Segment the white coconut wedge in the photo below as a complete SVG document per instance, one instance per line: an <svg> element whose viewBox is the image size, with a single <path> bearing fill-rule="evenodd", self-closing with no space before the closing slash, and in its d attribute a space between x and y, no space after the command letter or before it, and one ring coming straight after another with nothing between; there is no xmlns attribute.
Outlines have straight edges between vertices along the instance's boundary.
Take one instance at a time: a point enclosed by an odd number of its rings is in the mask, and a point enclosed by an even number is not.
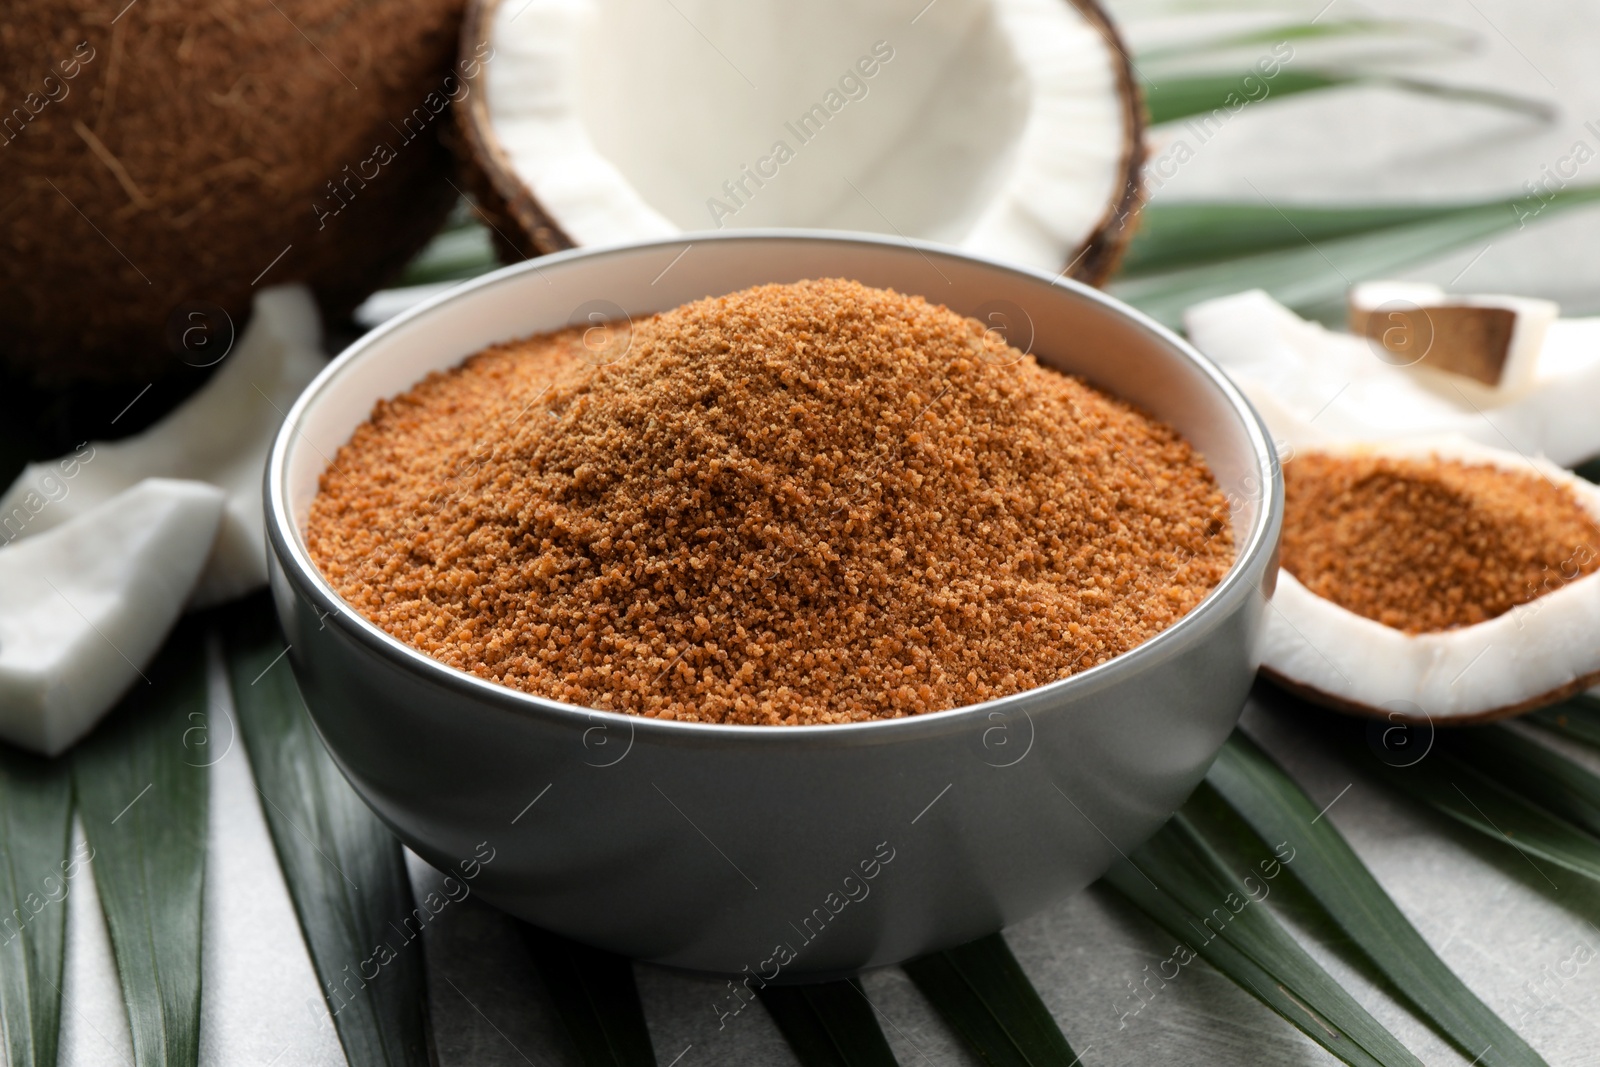
<svg viewBox="0 0 1600 1067"><path fill-rule="evenodd" d="M1455 434L1487 446L1545 457L1567 467L1600 454L1600 420L1593 416L1600 404L1600 317L1549 321L1533 369L1533 380L1514 397L1494 405L1458 376L1419 375L1394 363L1377 343L1305 320L1258 289L1194 305L1184 315L1189 338L1227 371L1253 402L1278 440L1299 447L1354 440L1389 440Z"/></svg>
<svg viewBox="0 0 1600 1067"><path fill-rule="evenodd" d="M1496 407L1528 391L1536 383L1536 365L1550 325L1559 316L1559 306L1552 301L1501 294L1449 295L1439 286L1408 282L1376 281L1352 286L1348 298L1350 332L1375 344L1374 352L1419 375L1442 375L1434 387L1458 387L1466 397Z"/></svg>
<svg viewBox="0 0 1600 1067"><path fill-rule="evenodd" d="M266 454L289 406L326 362L320 350L320 322L309 291L296 286L264 291L257 296L250 324L210 381L164 419L138 435L111 443L93 442L60 459L29 465L0 499L0 539L7 542L39 535L92 511L145 478L195 479L222 488L227 498L225 518L194 595L193 607L223 602L260 587L266 581L262 481Z"/></svg>
<svg viewBox="0 0 1600 1067"><path fill-rule="evenodd" d="M147 479L41 535L0 549L0 738L48 756L57 755L83 736L141 675L189 599L218 532L227 496L221 489L194 481Z"/></svg>
<svg viewBox="0 0 1600 1067"><path fill-rule="evenodd" d="M800 6L771 0L469 0L460 65L472 89L458 115L478 194L502 237L524 255L719 228L804 227L875 231L948 243L976 253L1094 281L1109 275L1129 234L1126 221L1139 202L1143 113L1129 63L1111 22L1093 0L942 0L922 8L832 0Z"/></svg>
<svg viewBox="0 0 1600 1067"><path fill-rule="evenodd" d="M1546 583L1545 593L1487 621L1446 631L1409 634L1357 614L1311 592L1287 570L1281 570L1264 629L1262 673L1314 702L1349 712L1394 720L1457 723L1503 718L1559 701L1600 681L1600 572ZM1600 529L1600 489L1542 458L1532 458L1455 437L1319 447L1315 451L1333 454L1445 459L1490 466L1525 475L1533 473L1570 490Z"/></svg>

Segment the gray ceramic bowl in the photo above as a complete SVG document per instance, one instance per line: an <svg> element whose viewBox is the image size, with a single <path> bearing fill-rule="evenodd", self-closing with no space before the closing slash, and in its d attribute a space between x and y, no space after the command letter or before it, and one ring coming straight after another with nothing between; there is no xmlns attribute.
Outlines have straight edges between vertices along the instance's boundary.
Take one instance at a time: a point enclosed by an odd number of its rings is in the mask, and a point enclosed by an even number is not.
<svg viewBox="0 0 1600 1067"><path fill-rule="evenodd" d="M555 255L493 273L390 321L359 340L317 378L290 412L270 458L266 482L271 584L300 687L326 745L357 790L404 842L440 869L477 872L471 888L509 912L578 940L641 959L702 971L756 973L778 982L891 963L993 932L1086 885L1157 829L1199 781L1236 720L1256 669L1255 642L1273 576L1282 505L1281 479L1263 425L1221 372L1172 333L1098 291L927 245L857 235L749 231ZM1238 559L1224 581L1189 616L1130 653L1055 684L988 703L912 718L847 725L754 728L658 721L564 705L468 676L410 649L346 607L309 560L301 533L320 472L377 401L493 342L587 320L646 314L751 285L838 275L927 297L1006 329L1008 340L1137 404L1179 429L1205 456L1231 501Z"/></svg>

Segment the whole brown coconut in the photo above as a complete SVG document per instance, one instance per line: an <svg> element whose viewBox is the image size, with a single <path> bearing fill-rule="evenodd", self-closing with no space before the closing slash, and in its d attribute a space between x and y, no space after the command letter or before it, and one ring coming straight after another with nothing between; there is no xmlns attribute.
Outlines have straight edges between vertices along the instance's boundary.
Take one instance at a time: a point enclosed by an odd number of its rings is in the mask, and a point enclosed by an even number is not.
<svg viewBox="0 0 1600 1067"><path fill-rule="evenodd" d="M191 320L190 308L220 306L242 330L254 288L296 280L311 282L326 310L341 314L390 277L434 233L455 196L440 132L449 124L448 106L468 91L453 69L462 0L17 0L0 10L0 357L10 371L46 384L148 380L196 361L180 342L188 321L216 329L219 316Z"/></svg>

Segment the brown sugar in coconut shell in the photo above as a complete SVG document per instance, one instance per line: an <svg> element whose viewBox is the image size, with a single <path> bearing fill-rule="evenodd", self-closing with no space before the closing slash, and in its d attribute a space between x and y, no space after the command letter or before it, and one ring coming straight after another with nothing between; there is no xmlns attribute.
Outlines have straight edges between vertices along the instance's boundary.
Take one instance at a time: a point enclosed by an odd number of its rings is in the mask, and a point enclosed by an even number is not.
<svg viewBox="0 0 1600 1067"><path fill-rule="evenodd" d="M576 705L686 720L752 724L848 722L950 709L1052 682L1134 648L1190 611L1223 576L1234 558L1226 505L1204 463L1174 431L1078 380L1043 368L965 318L916 297L833 280L761 287L690 304L618 330L598 353L575 330L494 346L377 407L330 464L311 507L307 538L314 561L344 598L374 623L440 661L485 678Z"/></svg>
<svg viewBox="0 0 1600 1067"><path fill-rule="evenodd" d="M1599 567L1596 523L1571 492L1534 474L1448 459L1347 456L1311 453L1285 464L1286 507L1281 550L1282 565L1312 592L1359 615L1412 634L1441 631L1487 621Z"/></svg>

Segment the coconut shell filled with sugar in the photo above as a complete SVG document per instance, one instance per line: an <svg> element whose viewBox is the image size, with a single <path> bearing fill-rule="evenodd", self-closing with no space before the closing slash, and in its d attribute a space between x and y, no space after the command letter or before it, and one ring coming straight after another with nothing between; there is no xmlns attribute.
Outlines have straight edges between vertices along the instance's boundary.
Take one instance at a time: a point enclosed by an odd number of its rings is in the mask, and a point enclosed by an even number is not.
<svg viewBox="0 0 1600 1067"><path fill-rule="evenodd" d="M296 280L311 282L325 309L341 314L390 277L435 231L456 195L446 179L450 156L439 140L452 94L459 100L464 87L453 73L461 0L405 0L332 4L304 0L64 0L12 4L0 19L0 153L0 225L6 240L0 263L0 356L12 371L45 383L149 380L181 365L168 335L173 315L188 307L221 308L241 331L253 289Z"/></svg>
<svg viewBox="0 0 1600 1067"><path fill-rule="evenodd" d="M1262 670L1268 677L1318 703L1359 714L1416 721L1465 722L1502 718L1556 702L1600 680L1600 488L1546 461L1449 437L1414 441L1326 446L1298 452L1285 466L1286 504L1280 575L1264 638Z"/></svg>

